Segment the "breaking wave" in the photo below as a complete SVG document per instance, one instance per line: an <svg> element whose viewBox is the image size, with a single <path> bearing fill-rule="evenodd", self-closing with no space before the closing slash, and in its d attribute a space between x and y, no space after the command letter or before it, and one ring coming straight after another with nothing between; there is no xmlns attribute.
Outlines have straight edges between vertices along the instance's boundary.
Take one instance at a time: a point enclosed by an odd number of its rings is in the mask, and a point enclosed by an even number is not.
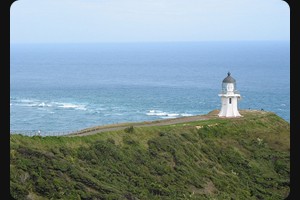
<svg viewBox="0 0 300 200"><path fill-rule="evenodd" d="M172 118L187 116L192 116L192 114L182 113L171 113L165 112L158 110L149 110L146 114L146 115L151 116L158 116L162 118Z"/></svg>
<svg viewBox="0 0 300 200"><path fill-rule="evenodd" d="M19 99L21 100L15 99L11 99L10 106L16 106L31 107L35 107L39 108L50 107L66 109L86 110L87 110L86 105L84 104L66 103L64 102L57 102L45 101L34 99Z"/></svg>

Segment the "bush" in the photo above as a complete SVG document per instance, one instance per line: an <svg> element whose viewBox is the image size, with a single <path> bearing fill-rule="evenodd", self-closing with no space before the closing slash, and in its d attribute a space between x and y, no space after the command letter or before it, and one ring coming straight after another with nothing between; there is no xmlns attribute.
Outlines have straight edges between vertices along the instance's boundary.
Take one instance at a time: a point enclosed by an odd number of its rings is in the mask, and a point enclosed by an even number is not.
<svg viewBox="0 0 300 200"><path fill-rule="evenodd" d="M112 144L115 144L115 142L112 138L108 138L106 141Z"/></svg>
<svg viewBox="0 0 300 200"><path fill-rule="evenodd" d="M28 194L28 192L23 185L14 183L12 182L10 182L10 192L13 198L14 197L16 199L27 199L25 198Z"/></svg>
<svg viewBox="0 0 300 200"><path fill-rule="evenodd" d="M134 128L135 127L131 126L126 128L123 130L127 133L133 133L134 132Z"/></svg>

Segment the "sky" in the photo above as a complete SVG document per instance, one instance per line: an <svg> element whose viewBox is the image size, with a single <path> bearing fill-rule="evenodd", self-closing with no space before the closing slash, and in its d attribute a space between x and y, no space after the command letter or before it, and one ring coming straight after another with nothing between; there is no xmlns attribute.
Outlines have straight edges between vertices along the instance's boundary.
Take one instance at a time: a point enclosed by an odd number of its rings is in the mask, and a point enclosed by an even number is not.
<svg viewBox="0 0 300 200"><path fill-rule="evenodd" d="M107 42L162 42L185 41L216 41L249 40L290 40L290 9L287 3L281 0L18 0L12 4L10 11L10 31L11 43L84 43Z"/></svg>

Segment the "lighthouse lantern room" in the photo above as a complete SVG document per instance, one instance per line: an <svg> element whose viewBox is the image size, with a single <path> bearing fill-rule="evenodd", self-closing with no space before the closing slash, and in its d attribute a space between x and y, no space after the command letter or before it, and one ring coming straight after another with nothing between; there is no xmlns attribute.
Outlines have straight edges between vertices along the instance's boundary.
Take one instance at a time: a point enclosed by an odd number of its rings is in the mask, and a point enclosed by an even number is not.
<svg viewBox="0 0 300 200"><path fill-rule="evenodd" d="M221 97L221 101L222 105L221 104L221 109L218 115L220 117L239 117L241 116L238 110L237 105L238 99L239 101L241 97L239 93L236 89L236 81L233 77L232 79L230 72L228 72L228 76L223 80L222 85L222 90L221 94L217 95Z"/></svg>

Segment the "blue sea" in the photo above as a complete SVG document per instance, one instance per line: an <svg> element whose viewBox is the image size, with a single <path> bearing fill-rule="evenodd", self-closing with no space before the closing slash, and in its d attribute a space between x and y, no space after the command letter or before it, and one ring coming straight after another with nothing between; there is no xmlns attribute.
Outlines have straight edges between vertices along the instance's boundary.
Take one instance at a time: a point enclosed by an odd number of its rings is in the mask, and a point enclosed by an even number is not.
<svg viewBox="0 0 300 200"><path fill-rule="evenodd" d="M290 41L240 41L238 42L179 42L157 43L108 43L86 44L11 44L10 57L10 126L11 132L25 133L40 130L42 134L53 133L63 133L100 125L153 120L205 114L221 107L221 101L217 94L221 91L222 81L230 70L232 77L236 79L238 90L243 98L238 105L239 109L252 109L270 111L274 112L287 121L290 122Z"/></svg>

